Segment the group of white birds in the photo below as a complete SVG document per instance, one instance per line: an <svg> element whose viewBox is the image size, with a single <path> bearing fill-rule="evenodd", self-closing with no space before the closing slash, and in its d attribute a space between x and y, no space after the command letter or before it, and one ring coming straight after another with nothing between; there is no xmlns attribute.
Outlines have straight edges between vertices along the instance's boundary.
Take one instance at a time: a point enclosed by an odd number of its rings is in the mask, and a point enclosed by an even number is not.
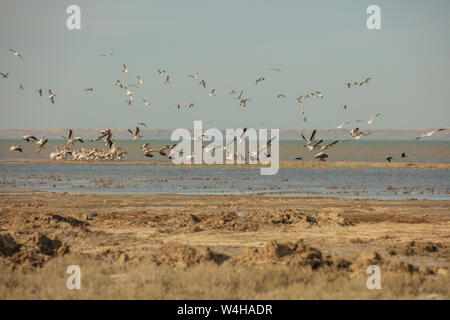
<svg viewBox="0 0 450 320"><path fill-rule="evenodd" d="M55 151L51 153L50 158L58 160L65 160L69 154L75 159L82 160L103 160L122 159L127 153L116 145L112 137L111 129L99 130L100 136L91 140L93 141L104 140L107 150L103 150L95 148L89 149L71 150L68 146L56 147ZM310 138L306 139L302 132L301 136L305 142L304 147L310 152L317 150L321 151L313 157L324 162L328 155L322 151L330 148L336 144L338 140L322 146L324 139L314 140L318 131L314 130ZM134 93L131 88L138 88L144 84L144 78L140 75L136 75L137 82L124 85L120 80L116 80L115 86L125 90L127 98L126 102L130 107L134 100ZM160 155L172 158L176 146L167 146L154 151L148 143L141 146L145 156L150 157L157 151ZM315 91L296 97L295 102L301 105L302 121L307 122L304 105L306 100L313 97L323 100L324 94L320 91ZM238 101L240 106L245 107L252 100L244 95L244 90L233 90L229 93ZM45 146L48 141L45 137L38 139L32 135L23 136L24 141L37 143L38 147L35 152L40 152ZM358 126L350 131L350 140L358 140L372 133L369 131L363 132ZM135 142L142 137L140 126L147 128L145 122L139 122L135 130L127 129ZM344 84L348 89L365 85L370 83L373 78L369 77L363 80L350 82ZM227 153L225 158L242 158L247 160L258 158L258 154L250 154L245 155L236 153L231 155ZM69 130L68 136L63 138L67 140L68 144L73 145L77 142L84 143L82 137L73 137L73 131ZM207 81L201 78L197 72L187 76L197 82L202 88L207 88ZM165 77L164 84L169 85L171 81L171 76L166 74L166 70L158 69L156 74L160 77ZM382 114L378 113L368 120L356 120L356 122L366 123L370 126ZM416 140L433 135L446 129L440 128L416 137ZM56 95L52 90L48 88L48 98L54 105ZM23 152L23 146L12 145L9 150ZM9 49L13 55L24 61L22 54L15 50ZM255 82L255 87L259 86L267 77L258 77ZM330 131L342 128L352 122L345 122L329 130ZM284 73L279 67L271 67L269 71ZM209 89L209 96L216 97L216 89ZM276 99L286 99L286 95L278 92ZM99 55L105 58L111 57L115 53L106 53ZM127 65L123 64L122 73L129 73ZM143 97L144 106L150 106L151 102ZM43 89L38 87L35 91L42 97ZM9 73L0 73L3 79L8 79ZM186 107L191 108L195 106L194 102L189 102ZM174 105L180 110L183 105L179 102ZM245 129L242 136L237 143L242 143L245 133ZM24 86L20 82L18 90L23 90ZM93 92L94 88L84 88L88 92ZM203 152L211 152L215 149L209 150L205 147ZM342 107L347 110L348 105L343 103ZM263 149L265 150L270 144L270 140ZM302 160L300 156L295 160Z"/></svg>

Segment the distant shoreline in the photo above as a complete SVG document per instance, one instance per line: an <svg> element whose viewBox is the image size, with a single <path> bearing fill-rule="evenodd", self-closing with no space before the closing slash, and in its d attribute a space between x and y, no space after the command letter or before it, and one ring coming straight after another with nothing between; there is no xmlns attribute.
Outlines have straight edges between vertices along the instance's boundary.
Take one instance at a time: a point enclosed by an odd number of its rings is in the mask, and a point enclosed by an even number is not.
<svg viewBox="0 0 450 320"><path fill-rule="evenodd" d="M117 165L157 165L176 166L190 169L204 167L221 167L229 169L258 169L262 164L216 164L212 165L204 164L182 164L178 165L168 161L89 161L63 160L59 161L43 159L1 159L0 163L21 163L44 164L84 164ZM359 167L400 168L411 168L434 169L450 169L450 163L421 163L399 162L359 162L329 161L325 162L313 161L280 161L280 168L297 168L308 167L313 168L342 167L351 167L355 168Z"/></svg>

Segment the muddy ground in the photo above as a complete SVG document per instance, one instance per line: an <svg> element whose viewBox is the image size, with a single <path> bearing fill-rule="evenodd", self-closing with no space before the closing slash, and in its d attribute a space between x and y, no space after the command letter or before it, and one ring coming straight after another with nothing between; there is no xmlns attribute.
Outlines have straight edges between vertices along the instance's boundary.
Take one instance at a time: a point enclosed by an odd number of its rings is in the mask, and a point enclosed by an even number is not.
<svg viewBox="0 0 450 320"><path fill-rule="evenodd" d="M31 192L0 192L0 298L47 299L71 298L110 299L130 298L145 299L185 298L200 299L234 299L365 298L448 299L450 284L448 271L450 264L450 200L412 200L392 201L278 196L238 196L70 194ZM82 290L66 289L66 268L70 265L79 265L82 271ZM381 271L382 290L369 290L366 285L368 265L378 265Z"/></svg>

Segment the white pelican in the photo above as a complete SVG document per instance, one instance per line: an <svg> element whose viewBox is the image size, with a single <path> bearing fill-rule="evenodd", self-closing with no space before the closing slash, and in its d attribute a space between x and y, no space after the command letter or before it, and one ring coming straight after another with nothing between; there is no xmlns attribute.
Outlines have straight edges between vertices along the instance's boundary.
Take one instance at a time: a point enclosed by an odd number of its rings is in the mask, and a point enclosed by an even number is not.
<svg viewBox="0 0 450 320"><path fill-rule="evenodd" d="M381 113L377 113L377 114L373 116L370 120L366 121L367 120L357 120L357 122L367 122L370 126L376 118L381 115Z"/></svg>
<svg viewBox="0 0 450 320"><path fill-rule="evenodd" d="M438 132L448 130L443 128L442 128L440 129L436 129L422 135L415 138L415 140L417 140L425 137L429 137Z"/></svg>
<svg viewBox="0 0 450 320"><path fill-rule="evenodd" d="M23 151L21 146L13 145L11 145L9 150L12 152L13 151L17 151L21 152Z"/></svg>
<svg viewBox="0 0 450 320"><path fill-rule="evenodd" d="M13 53L13 55L18 57L22 59L23 60L24 60L23 56L17 51L12 49L8 49Z"/></svg>

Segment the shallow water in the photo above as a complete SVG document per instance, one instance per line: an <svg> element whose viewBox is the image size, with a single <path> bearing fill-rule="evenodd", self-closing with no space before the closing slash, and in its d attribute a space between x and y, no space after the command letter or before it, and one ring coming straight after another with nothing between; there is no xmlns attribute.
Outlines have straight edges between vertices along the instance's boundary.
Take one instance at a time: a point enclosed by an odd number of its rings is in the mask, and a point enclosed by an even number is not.
<svg viewBox="0 0 450 320"><path fill-rule="evenodd" d="M325 151L329 156L328 160L333 161L360 161L385 162L387 156L392 156L395 162L438 163L450 163L450 141L417 141L358 141L340 142L330 149ZM49 141L45 149L40 153L34 153L37 145L33 143L28 143L22 140L3 140L0 140L0 159L49 159L49 154L53 151L55 146L69 146L62 140L57 140ZM123 160L134 161L170 161L166 158L157 154L152 158L145 157L141 149L141 145L149 141L153 149L172 144L172 142L161 140L139 140L138 144L129 140L118 140L117 145L121 147L129 153ZM310 152L303 147L303 141L284 140L280 142L280 161L292 161L297 157L301 157L305 160L313 160L314 154L320 151ZM74 151L82 147L90 149L96 147L100 149L104 148L104 142L87 142L83 144L77 144L75 147L71 146ZM23 146L23 153L9 151L9 147L14 144ZM400 155L403 151L408 156L402 159ZM205 147L209 142L205 142Z"/></svg>
<svg viewBox="0 0 450 320"><path fill-rule="evenodd" d="M261 176L259 169L241 169L234 167L205 167L191 168L162 165L131 165L95 164L47 164L6 162L0 164L0 190L34 190L75 193L120 193L185 194L260 194L290 196L330 196L350 198L404 199L412 198L421 199L450 199L450 169L389 168L361 167L357 168L341 167L309 168L282 168L275 176Z"/></svg>

